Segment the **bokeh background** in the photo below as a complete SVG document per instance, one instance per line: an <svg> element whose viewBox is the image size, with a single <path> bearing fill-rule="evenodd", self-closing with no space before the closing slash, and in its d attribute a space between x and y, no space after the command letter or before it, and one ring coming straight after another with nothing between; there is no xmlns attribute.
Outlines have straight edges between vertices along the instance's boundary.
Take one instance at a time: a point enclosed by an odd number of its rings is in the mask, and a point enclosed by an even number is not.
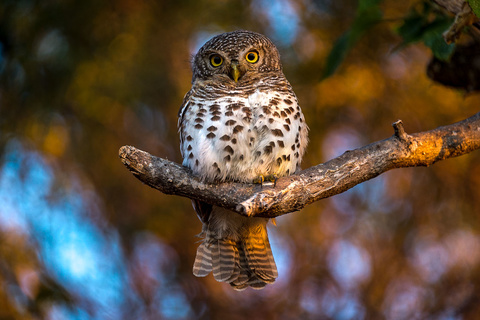
<svg viewBox="0 0 480 320"><path fill-rule="evenodd" d="M0 5L0 319L380 319L473 319L480 311L480 155L479 151L427 167L393 170L337 196L313 204L301 211L280 217L269 232L280 275L276 283L261 291L234 292L228 285L218 283L211 277L195 278L191 272L201 226L188 199L164 195L140 183L123 166L118 158L118 148L128 144L170 160L181 163L177 130L177 112L191 82L190 57L211 35L242 28L266 34L277 44L282 56L285 74L293 86L310 128L310 144L303 164L304 168L326 161L346 151L393 135L392 122L402 118L408 133L424 131L461 120L479 111L480 95L444 87L427 78L426 67L432 56L431 50L421 43L404 45L397 31L406 17L421 1L381 1L382 19L360 37L332 76L322 79L333 43L350 29L357 11L357 1L301 0L199 0L156 1L118 0L1 0Z"/></svg>

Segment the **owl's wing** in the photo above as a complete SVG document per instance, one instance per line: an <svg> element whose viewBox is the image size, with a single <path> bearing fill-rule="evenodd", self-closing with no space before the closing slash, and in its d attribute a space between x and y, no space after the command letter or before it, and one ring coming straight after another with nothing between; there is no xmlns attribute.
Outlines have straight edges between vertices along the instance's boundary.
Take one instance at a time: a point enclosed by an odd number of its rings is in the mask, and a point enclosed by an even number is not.
<svg viewBox="0 0 480 320"><path fill-rule="evenodd" d="M189 90L185 95L181 106L178 115L178 129L180 134L181 146L185 140L183 127L184 117L188 109L190 104L190 100L193 94L193 90ZM198 216L202 222L206 223L212 210L212 206L204 202L197 200L192 200L193 206ZM181 152L183 149L181 147Z"/></svg>
<svg viewBox="0 0 480 320"><path fill-rule="evenodd" d="M180 129L181 124L183 121L183 120L185 113L189 106L190 98L191 98L193 94L193 90L189 90L185 95L183 99L183 101L178 113L178 126Z"/></svg>
<svg viewBox="0 0 480 320"><path fill-rule="evenodd" d="M177 126L180 136L180 145L183 146L184 140L185 139L184 134L185 133L184 126L184 119L186 112L188 109L190 104L190 100L193 94L193 90L189 90L185 95L183 99L183 101L178 113L178 122ZM183 148L180 148L183 156Z"/></svg>

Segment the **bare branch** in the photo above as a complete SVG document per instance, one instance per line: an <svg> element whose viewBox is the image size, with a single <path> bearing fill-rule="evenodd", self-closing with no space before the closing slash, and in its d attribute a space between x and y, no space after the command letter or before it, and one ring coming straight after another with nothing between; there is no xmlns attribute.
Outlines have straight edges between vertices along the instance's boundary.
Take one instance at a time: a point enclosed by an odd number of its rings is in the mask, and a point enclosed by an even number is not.
<svg viewBox="0 0 480 320"><path fill-rule="evenodd" d="M432 1L436 3L440 6L444 8L448 11L454 14L457 14L461 12L464 6L466 1L464 0L434 0Z"/></svg>
<svg viewBox="0 0 480 320"><path fill-rule="evenodd" d="M400 120L393 124L395 134L390 138L347 152L340 156L325 163L304 170L294 175L278 179L275 189L271 184L263 186L230 182L214 184L205 184L193 175L189 169L177 164L155 156L131 146L120 147L119 156L126 167L140 180L150 186L166 194L173 194L203 201L230 209L246 216L274 217L299 210L311 203L343 192L358 184L373 178L391 169L407 167L428 166L438 161L466 154L480 148L480 112L460 122L429 131L407 135Z"/></svg>

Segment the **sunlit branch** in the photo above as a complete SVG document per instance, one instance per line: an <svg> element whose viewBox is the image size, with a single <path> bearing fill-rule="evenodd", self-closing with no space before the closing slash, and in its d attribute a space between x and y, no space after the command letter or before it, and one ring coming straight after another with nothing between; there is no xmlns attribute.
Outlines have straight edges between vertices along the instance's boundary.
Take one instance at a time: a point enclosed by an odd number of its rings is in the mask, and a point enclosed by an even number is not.
<svg viewBox="0 0 480 320"><path fill-rule="evenodd" d="M126 167L140 180L150 186L166 194L173 194L202 201L224 207L248 216L274 217L299 210L311 203L343 192L363 182L371 179L391 169L399 168L431 165L438 161L466 154L480 148L480 112L465 120L429 131L409 135L405 131L400 120L393 124L395 134L389 138L348 152L327 162L304 170L294 175L279 179L275 186L236 183L232 182L213 184L204 184L192 174L190 170L178 164L155 156L131 146L120 147L119 156Z"/></svg>

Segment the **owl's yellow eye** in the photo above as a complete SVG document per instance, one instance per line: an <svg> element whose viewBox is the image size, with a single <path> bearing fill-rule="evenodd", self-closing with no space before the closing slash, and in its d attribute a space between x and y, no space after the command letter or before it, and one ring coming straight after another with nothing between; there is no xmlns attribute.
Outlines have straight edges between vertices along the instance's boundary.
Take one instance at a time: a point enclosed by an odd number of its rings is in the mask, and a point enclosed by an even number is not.
<svg viewBox="0 0 480 320"><path fill-rule="evenodd" d="M212 55L210 58L210 62L213 67L217 67L221 65L223 62L223 58L219 55Z"/></svg>
<svg viewBox="0 0 480 320"><path fill-rule="evenodd" d="M246 54L245 59L250 63L255 63L257 62L259 57L258 58L258 53L254 51L251 51Z"/></svg>

